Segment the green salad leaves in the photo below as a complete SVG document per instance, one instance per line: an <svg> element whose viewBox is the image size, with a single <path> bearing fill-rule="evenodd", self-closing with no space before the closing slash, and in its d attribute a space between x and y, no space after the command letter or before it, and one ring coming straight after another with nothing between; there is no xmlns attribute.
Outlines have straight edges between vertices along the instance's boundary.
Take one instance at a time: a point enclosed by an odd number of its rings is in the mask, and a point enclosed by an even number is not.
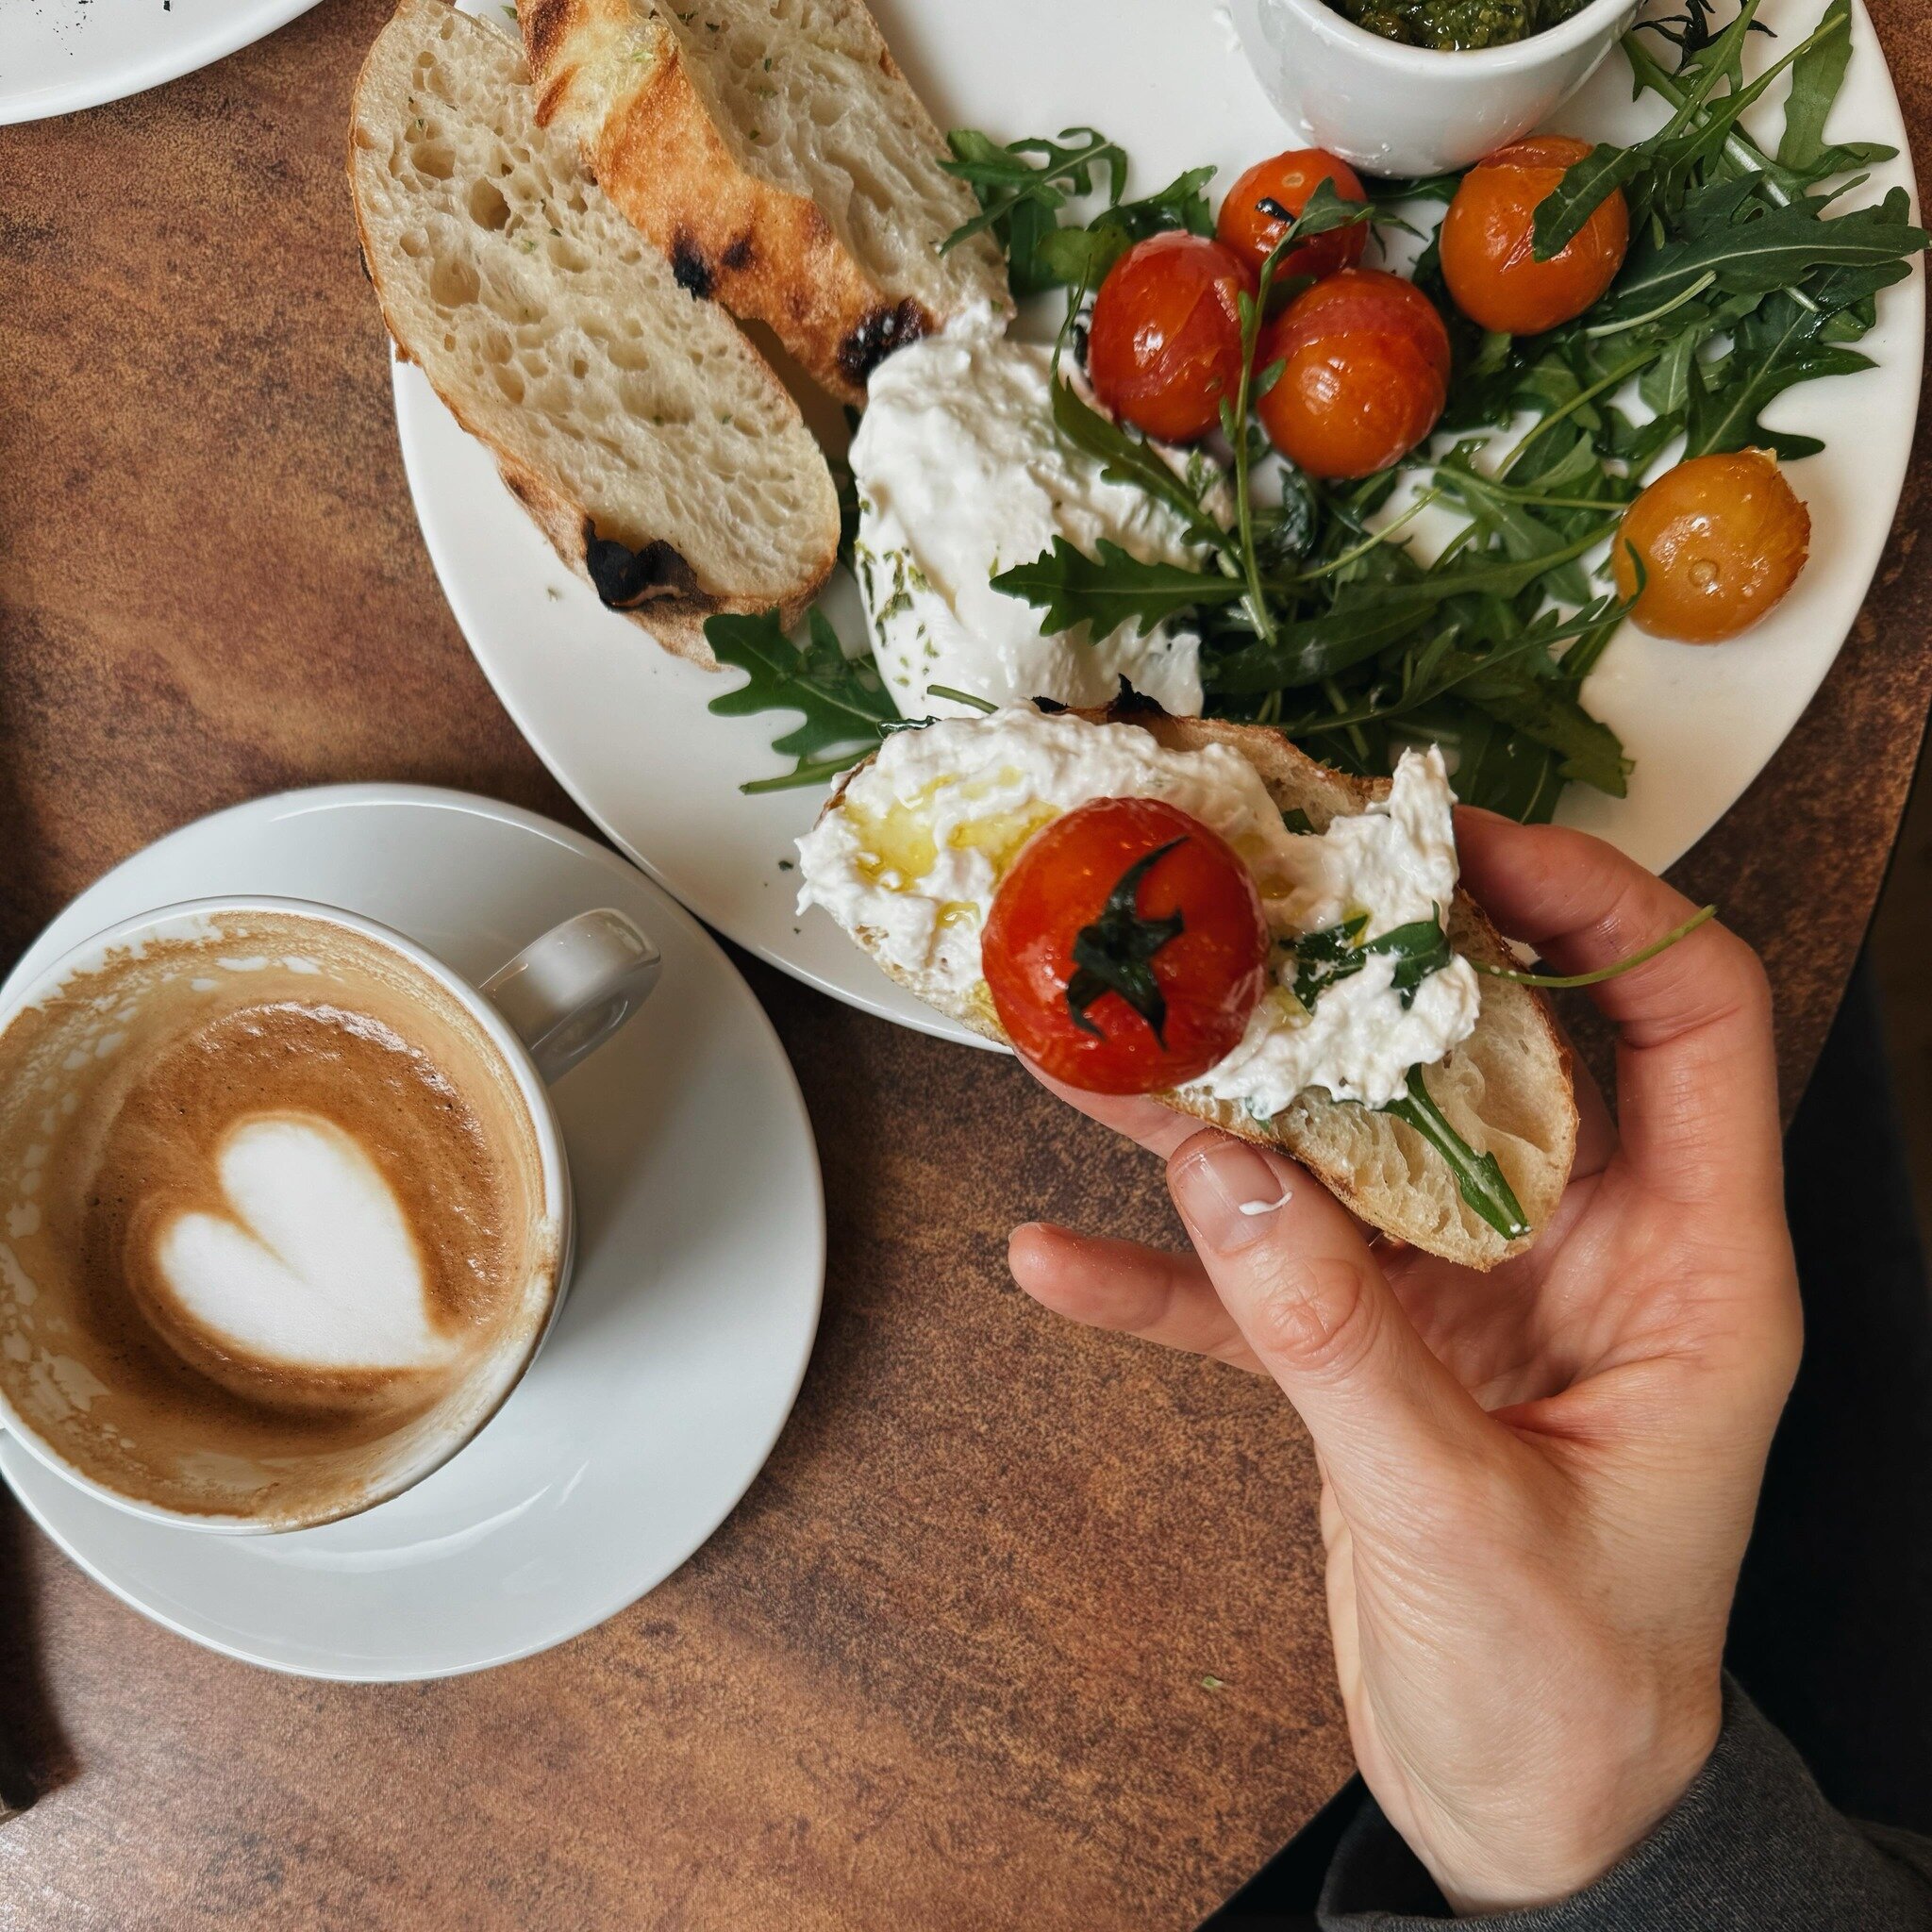
<svg viewBox="0 0 1932 1932"><path fill-rule="evenodd" d="M1447 403L1435 437L1395 468L1357 483L1319 483L1271 454L1250 411L1274 373L1253 365L1263 303L1246 313L1247 382L1225 414L1224 460L1176 464L1131 426L1108 419L1065 381L1053 389L1058 431L1117 480L1161 501L1188 528L1198 564L1144 563L1105 540L1089 555L1066 540L998 572L994 587L1037 608L1042 631L1102 634L1182 618L1199 630L1209 714L1275 725L1318 758L1360 774L1389 772L1407 743L1434 740L1454 750L1458 796L1525 821L1547 820L1572 782L1622 796L1630 766L1613 731L1587 708L1585 684L1628 608L1599 576L1621 515L1679 439L1688 456L1761 447L1794 461L1822 445L1763 420L1792 386L1872 366L1857 343L1874 323L1874 301L1928 244L1901 190L1859 203L1860 172L1893 151L1824 138L1850 54L1850 0L1828 0L1815 25L1747 82L1742 67L1759 0L1719 24L1713 0L1686 0L1683 13L1636 27L1622 42L1637 89L1660 104L1658 131L1627 148L1601 143L1569 170L1537 212L1536 253L1557 252L1613 189L1630 203L1632 247L1607 294L1576 320L1534 338L1485 334L1455 310L1430 240L1412 273L1449 324L1455 358ZM1126 200L1127 154L1096 129L1001 143L974 129L950 134L947 169L973 188L981 210L947 244L989 232L1005 251L1015 293L1068 292L1062 351L1079 345L1082 305L1130 242L1167 227L1211 233L1208 168L1191 169L1155 195ZM729 618L706 626L720 661L744 666L751 681L712 707L731 714L791 708L804 720L775 743L793 769L757 787L812 784L865 755L891 709L875 674L816 621L800 649L770 619ZM1373 185L1368 208L1318 190L1276 252L1337 224L1441 208L1456 192L1454 175ZM1764 145L1744 121L1777 84L1788 87L1779 139ZM1426 561L1410 541L1423 515L1452 532Z"/></svg>
<svg viewBox="0 0 1932 1932"><path fill-rule="evenodd" d="M714 616L705 624L705 636L720 664L739 667L749 673L745 683L709 701L708 709L721 716L740 716L779 709L797 710L803 722L774 741L773 750L794 760L791 772L746 782L741 789L753 793L822 785L875 749L884 731L897 721L897 712L870 657L848 657L829 621L815 608L809 614L807 641L802 647L791 641L775 609L758 616Z"/></svg>
<svg viewBox="0 0 1932 1932"><path fill-rule="evenodd" d="M1876 291L1904 276L1928 237L1910 222L1903 191L1848 208L1846 173L1890 155L1874 144L1827 145L1822 130L1846 69L1850 0L1830 0L1814 30L1748 83L1741 67L1758 0L1718 28L1708 0L1688 0L1687 13L1624 39L1634 78L1669 110L1658 133L1628 148L1600 145L1569 170L1538 212L1537 253L1559 250L1613 189L1629 198L1635 241L1607 295L1576 321L1532 339L1486 335L1456 313L1430 242L1414 273L1452 327L1455 367L1439 435L1393 470L1354 484L1321 484L1270 456L1246 406L1273 375L1252 365L1259 306L1248 315L1249 381L1224 421L1237 509L1225 527L1145 439L1066 392L1055 414L1068 439L1185 517L1202 552L1191 618L1202 633L1209 712L1276 725L1322 760L1359 774L1387 772L1407 742L1433 739L1455 748L1459 796L1526 821L1547 820L1570 782L1623 795L1630 768L1613 733L1585 708L1583 686L1627 608L1591 570L1663 451L1681 436L1689 456L1762 446L1793 460L1821 445L1763 423L1764 409L1792 385L1871 366L1852 343L1872 325ZM1183 570L1141 564L1109 544L1089 558L1061 540L1047 555L1000 573L996 587L1037 605L1044 630L1151 624L1189 611ZM1788 74L1783 139L1767 154L1744 131L1741 117ZM1277 251L1364 210L1326 192L1314 196ZM1462 519L1431 562L1413 554L1404 525L1424 509ZM1375 186L1374 207L1447 201L1452 177ZM1534 425L1496 461L1495 435L1527 413ZM1278 503L1251 487L1264 465L1278 480ZM1387 514L1398 488L1412 499L1399 517Z"/></svg>

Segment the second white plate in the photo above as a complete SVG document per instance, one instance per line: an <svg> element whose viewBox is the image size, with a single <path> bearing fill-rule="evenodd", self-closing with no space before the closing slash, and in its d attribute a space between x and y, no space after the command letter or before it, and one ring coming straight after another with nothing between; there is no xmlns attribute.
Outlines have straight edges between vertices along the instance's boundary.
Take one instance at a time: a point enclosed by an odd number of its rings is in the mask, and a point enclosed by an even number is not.
<svg viewBox="0 0 1932 1932"><path fill-rule="evenodd" d="M269 34L313 6L316 0L0 0L0 125L69 113L152 88L214 62Z"/></svg>

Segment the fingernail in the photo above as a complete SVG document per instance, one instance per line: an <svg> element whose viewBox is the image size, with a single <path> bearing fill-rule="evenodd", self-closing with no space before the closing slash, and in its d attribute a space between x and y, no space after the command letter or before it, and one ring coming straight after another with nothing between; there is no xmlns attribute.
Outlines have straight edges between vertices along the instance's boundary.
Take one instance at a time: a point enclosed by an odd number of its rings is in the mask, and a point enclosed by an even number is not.
<svg viewBox="0 0 1932 1932"><path fill-rule="evenodd" d="M1253 1243L1268 1232L1278 1210L1291 1199L1291 1189L1279 1168L1257 1149L1232 1139L1209 1143L1179 1163L1171 1174L1171 1186L1176 1204L1196 1238L1217 1252L1235 1252Z"/></svg>

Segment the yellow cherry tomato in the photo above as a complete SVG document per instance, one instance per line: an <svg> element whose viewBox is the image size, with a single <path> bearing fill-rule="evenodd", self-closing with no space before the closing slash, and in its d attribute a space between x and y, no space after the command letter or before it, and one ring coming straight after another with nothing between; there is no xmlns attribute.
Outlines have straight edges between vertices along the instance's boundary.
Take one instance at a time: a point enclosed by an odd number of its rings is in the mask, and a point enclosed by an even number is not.
<svg viewBox="0 0 1932 1932"><path fill-rule="evenodd" d="M1807 560L1809 516L1768 451L1750 449L1690 458L1676 465L1644 490L1625 512L1613 547L1613 572L1621 595L1629 598L1639 582L1635 558L1641 558L1645 583L1631 614L1640 627L1655 636L1686 642L1715 642L1736 635L1764 618L1788 593Z"/></svg>

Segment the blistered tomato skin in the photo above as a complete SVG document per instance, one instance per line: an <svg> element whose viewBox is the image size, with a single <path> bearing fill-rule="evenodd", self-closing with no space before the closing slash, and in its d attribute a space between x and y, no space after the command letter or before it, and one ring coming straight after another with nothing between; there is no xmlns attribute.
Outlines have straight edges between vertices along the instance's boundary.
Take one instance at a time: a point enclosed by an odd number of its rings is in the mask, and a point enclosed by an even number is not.
<svg viewBox="0 0 1932 1932"><path fill-rule="evenodd" d="M1380 271L1352 269L1338 273L1305 291L1263 333L1256 361L1261 371L1280 359L1283 372L1256 406L1273 444L1311 476L1329 479L1356 479L1388 467L1429 436L1445 405L1451 358L1447 329L1432 303L1410 282Z"/></svg>
<svg viewBox="0 0 1932 1932"><path fill-rule="evenodd" d="M1591 143L1566 136L1541 134L1509 144L1467 171L1441 226L1441 264L1456 306L1485 329L1514 335L1539 334L1580 315L1607 291L1622 263L1628 244L1628 210L1622 190L1615 191L1594 209L1580 231L1549 260L1538 262L1533 253L1535 209L1557 186L1566 169L1591 153Z"/></svg>
<svg viewBox="0 0 1932 1932"><path fill-rule="evenodd" d="M995 895L982 939L982 969L1001 1024L1019 1053L1067 1086L1113 1094L1158 1092L1200 1076L1234 1050L1265 990L1270 937L1252 874L1219 834L1174 806L1150 798L1093 800L1056 819L1025 844ZM1180 930L1153 948L1148 963L1166 1010L1158 1029L1119 991L1107 991L1081 1009L1092 1031L1081 1025L1068 993L1079 970L1073 950L1081 933L1102 920L1111 897L1135 863L1171 844L1138 879L1131 904L1150 941L1158 937L1158 923L1179 913Z"/></svg>
<svg viewBox="0 0 1932 1932"><path fill-rule="evenodd" d="M1265 198L1299 216L1322 181L1328 180L1341 199L1363 203L1367 198L1360 179L1347 163L1319 148L1289 151L1254 165L1239 177L1223 201L1217 222L1217 238L1258 272L1285 230L1286 223L1258 206ZM1275 268L1276 281L1302 276L1320 278L1358 263L1366 247L1367 225L1359 223L1323 233L1289 250Z"/></svg>
<svg viewBox="0 0 1932 1932"><path fill-rule="evenodd" d="M1234 397L1241 375L1240 292L1255 293L1255 275L1241 258L1215 241L1172 230L1139 242L1119 258L1103 282L1095 300L1088 340L1088 374L1097 398L1109 413L1165 441L1182 443L1197 441L1219 427L1222 400Z"/></svg>
<svg viewBox="0 0 1932 1932"><path fill-rule="evenodd" d="M1667 472L1639 496L1624 516L1611 556L1619 594L1628 598L1637 588L1638 573L1631 552L1642 560L1645 583L1631 615L1640 627L1659 638L1692 643L1722 641L1757 624L1787 595L1803 569L1808 553L1809 516L1769 452L1756 449L1688 459Z"/></svg>

